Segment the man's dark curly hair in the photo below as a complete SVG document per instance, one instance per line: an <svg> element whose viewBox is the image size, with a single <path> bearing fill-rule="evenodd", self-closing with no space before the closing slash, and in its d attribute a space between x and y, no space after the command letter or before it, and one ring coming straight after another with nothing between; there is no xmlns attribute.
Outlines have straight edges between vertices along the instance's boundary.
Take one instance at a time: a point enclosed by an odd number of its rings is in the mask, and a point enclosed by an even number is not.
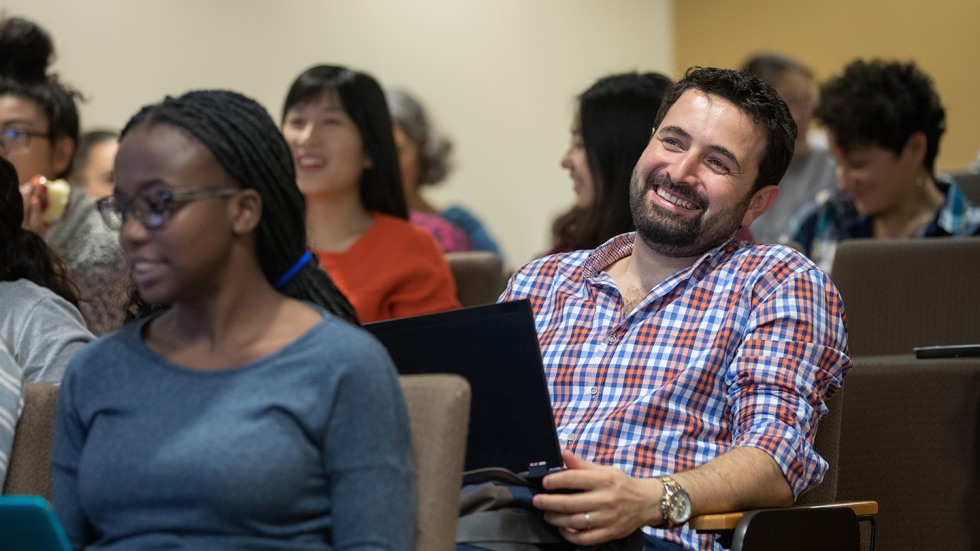
<svg viewBox="0 0 980 551"><path fill-rule="evenodd" d="M928 141L924 166L932 172L940 141L945 128L945 111L929 77L913 63L855 60L845 67L844 72L821 86L820 99L815 111L815 118L823 124L841 149L846 152L855 147L871 145L883 147L897 154L901 153L911 135L922 131Z"/></svg>
<svg viewBox="0 0 980 551"><path fill-rule="evenodd" d="M668 88L653 127L658 128L673 104L690 88L704 93L718 96L732 103L764 128L766 135L766 145L759 163L759 173L753 187L753 192L768 185L778 185L792 159L797 132L797 128L787 106L777 95L773 88L754 75L729 69L694 67L688 69L683 78Z"/></svg>

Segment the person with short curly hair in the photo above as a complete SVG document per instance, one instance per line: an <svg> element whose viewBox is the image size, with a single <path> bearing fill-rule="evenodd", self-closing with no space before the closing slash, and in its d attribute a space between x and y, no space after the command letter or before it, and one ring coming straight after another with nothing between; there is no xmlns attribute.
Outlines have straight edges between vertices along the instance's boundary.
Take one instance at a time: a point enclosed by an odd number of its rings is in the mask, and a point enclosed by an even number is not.
<svg viewBox="0 0 980 551"><path fill-rule="evenodd" d="M836 159L840 192L801 214L793 224L791 235L803 251L825 271L831 268L837 243L851 238L911 238L980 235L980 209L969 202L957 187L936 177L934 164L945 127L945 111L930 77L913 63L856 60L848 65L842 74L823 84L814 116L827 128L830 151Z"/></svg>

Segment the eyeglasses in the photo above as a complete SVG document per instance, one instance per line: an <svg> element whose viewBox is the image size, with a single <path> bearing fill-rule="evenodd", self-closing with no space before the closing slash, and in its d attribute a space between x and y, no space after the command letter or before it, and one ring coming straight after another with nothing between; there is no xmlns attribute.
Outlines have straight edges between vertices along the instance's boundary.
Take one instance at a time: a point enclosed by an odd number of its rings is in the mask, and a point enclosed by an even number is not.
<svg viewBox="0 0 980 551"><path fill-rule="evenodd" d="M31 138L41 138L50 139L49 134L44 132L36 132L19 129L9 128L0 132L0 147L4 150L11 150L29 147Z"/></svg>
<svg viewBox="0 0 980 551"><path fill-rule="evenodd" d="M184 204L198 200L235 195L241 190L233 188L211 188L207 189L192 189L180 190L158 189L147 191L131 199L125 199L114 196L105 197L95 202L106 226L113 230L120 230L130 214L148 230L160 228L169 220L177 209Z"/></svg>

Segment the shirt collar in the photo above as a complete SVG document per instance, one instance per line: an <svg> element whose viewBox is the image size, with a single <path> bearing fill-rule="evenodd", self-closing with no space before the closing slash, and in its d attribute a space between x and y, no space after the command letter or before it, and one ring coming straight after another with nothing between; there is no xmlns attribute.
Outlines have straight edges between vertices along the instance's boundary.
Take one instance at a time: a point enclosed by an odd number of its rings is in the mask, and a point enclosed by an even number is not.
<svg viewBox="0 0 980 551"><path fill-rule="evenodd" d="M590 252L582 267L584 277L590 279L597 276L614 263L630 255L633 249L636 232L631 232L614 237ZM692 271L706 264L729 255L739 248L737 241L732 237L702 254L691 266L683 271Z"/></svg>

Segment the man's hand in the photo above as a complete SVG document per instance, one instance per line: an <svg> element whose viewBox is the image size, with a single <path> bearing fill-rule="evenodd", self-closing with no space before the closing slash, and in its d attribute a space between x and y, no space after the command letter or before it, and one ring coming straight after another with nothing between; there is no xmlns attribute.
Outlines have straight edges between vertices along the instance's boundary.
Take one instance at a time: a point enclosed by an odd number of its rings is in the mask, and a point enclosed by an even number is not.
<svg viewBox="0 0 980 551"><path fill-rule="evenodd" d="M567 450L562 456L568 470L546 476L543 480L545 491L566 490L581 490L576 493L543 493L535 496L533 502L534 506L545 511L545 520L558 528L565 539L577 545L594 545L626 537L642 526L663 524L660 502L663 492L662 483L657 479L637 479L616 468L596 465L582 460Z"/></svg>

